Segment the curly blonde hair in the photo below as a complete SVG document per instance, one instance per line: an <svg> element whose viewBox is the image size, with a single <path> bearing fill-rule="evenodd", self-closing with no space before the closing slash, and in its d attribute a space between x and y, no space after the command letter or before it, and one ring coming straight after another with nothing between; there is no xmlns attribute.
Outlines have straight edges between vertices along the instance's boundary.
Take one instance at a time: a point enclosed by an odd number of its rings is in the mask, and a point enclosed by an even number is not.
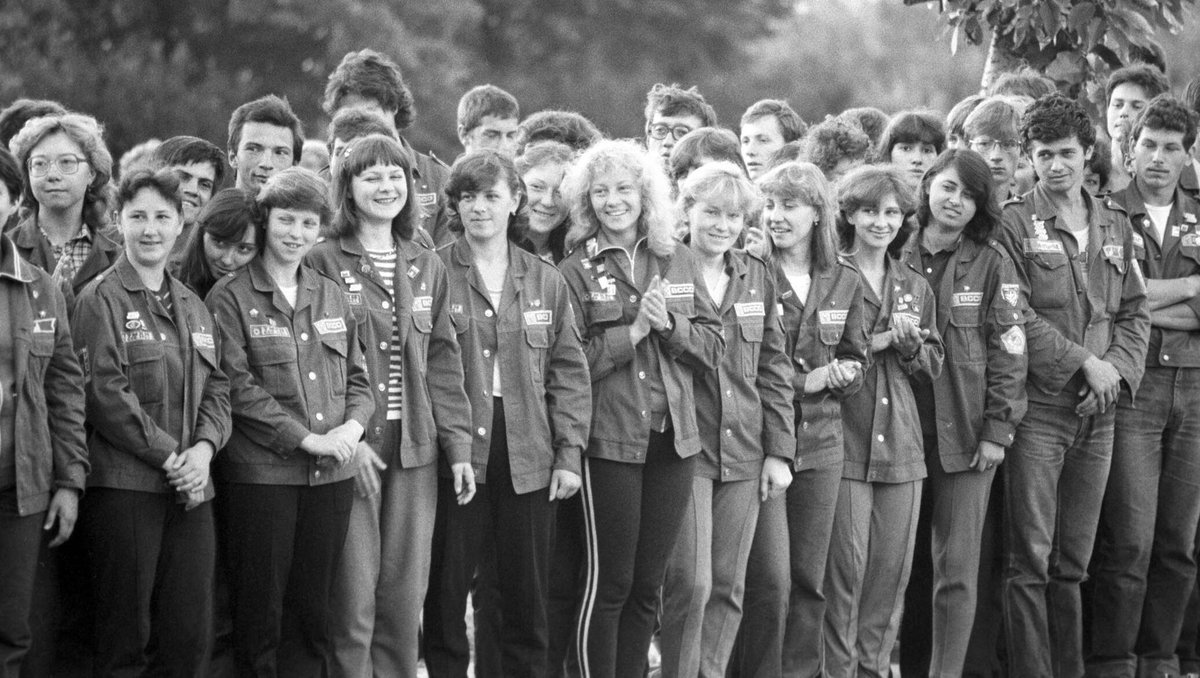
<svg viewBox="0 0 1200 678"><path fill-rule="evenodd" d="M601 224L591 204L590 191L593 182L598 176L614 172L628 172L638 184L642 208L637 223L637 235L647 238L650 250L658 256L670 256L676 245L674 230L678 218L670 197L670 185L660 162L630 140L602 140L586 150L568 170L563 180L562 191L571 213L572 223L566 237L567 250L571 250L600 231Z"/></svg>

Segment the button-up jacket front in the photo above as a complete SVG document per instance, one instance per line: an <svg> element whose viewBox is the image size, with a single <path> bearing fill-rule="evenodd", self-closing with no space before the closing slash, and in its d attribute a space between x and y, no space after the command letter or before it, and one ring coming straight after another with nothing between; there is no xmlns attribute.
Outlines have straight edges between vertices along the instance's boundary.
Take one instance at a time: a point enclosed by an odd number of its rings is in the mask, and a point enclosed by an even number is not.
<svg viewBox="0 0 1200 678"><path fill-rule="evenodd" d="M175 278L166 276L173 307L169 315L148 289L124 254L110 270L94 279L80 294L72 317L75 343L86 377L88 441L93 470L88 486L163 493L173 492L161 467L169 457L205 439L218 451L227 441L231 430L228 380L219 366L220 341L212 315L195 294ZM177 438L169 421L182 421L181 437ZM182 404L182 414L167 409ZM182 365L182 373L171 367ZM205 489L211 496L211 483Z"/></svg>
<svg viewBox="0 0 1200 678"><path fill-rule="evenodd" d="M14 445L17 504L18 514L25 516L47 510L52 492L63 487L83 491L89 468L85 441L83 375L74 351L66 303L61 292L46 272L20 259L13 244L7 236L0 236L0 294L6 295L10 313L0 330L11 333L14 352L14 430L20 434L20 444Z"/></svg>
<svg viewBox="0 0 1200 678"><path fill-rule="evenodd" d="M624 256L613 248L602 249L594 236L565 258L560 267L572 295L572 304L583 340L592 382L593 415L587 455L627 463L644 463L652 425L647 405L646 366L640 363L628 330L636 318L643 289L633 282L619 258ZM646 281L656 275L669 284L665 301L675 328L669 332L653 332L644 339L657 352L674 432L676 454L684 458L701 452L693 387L693 372L717 369L725 348L721 322L689 249L680 244L669 258L647 253ZM646 247L643 239L636 247Z"/></svg>
<svg viewBox="0 0 1200 678"><path fill-rule="evenodd" d="M1003 208L1002 227L996 238L1003 245L1015 264L1022 292L1027 296L1030 308L1026 322L1029 361L1028 398L1032 401L1075 407L1080 398L1079 391L1086 383L1080 369L1091 354L1115 366L1131 392L1135 394L1143 373L1149 333L1149 316L1144 283L1133 262L1132 229L1124 211L1109 199L1094 199L1082 193L1089 212L1088 251L1080 253L1074 237L1058 217L1053 203L1039 184L1030 192L1007 203Z"/></svg>
<svg viewBox="0 0 1200 678"><path fill-rule="evenodd" d="M765 454L792 461L796 453L792 384L794 377L778 307L773 276L762 260L745 252L731 251L724 255L729 280L724 297L718 307L724 326L726 350L716 371L699 371L695 376L696 409L700 413L699 426L703 449L695 474L722 481L733 481L759 478Z"/></svg>
<svg viewBox="0 0 1200 678"><path fill-rule="evenodd" d="M308 262L327 277L337 280L356 321L376 404L364 439L390 464L398 454L401 468L414 468L435 462L440 445L448 463L465 463L471 459L471 411L464 387L461 355L448 314L448 286L445 267L436 254L413 241L395 239L397 258L392 290L387 285L357 237L350 235L318 244L308 256ZM398 330L399 342L403 347L401 439L400 450L381 450L387 411L387 400L393 327Z"/></svg>
<svg viewBox="0 0 1200 678"><path fill-rule="evenodd" d="M893 327L895 318L904 315L929 334L915 355L906 361L892 346L876 353L864 376L864 388L846 398L843 403L845 446L844 478L863 481L892 483L907 482L925 478L926 471L919 415L910 379L937 379L945 354L936 323L936 300L926 280L907 264L888 257L880 299L864 280L865 315L871 335L886 332Z"/></svg>
<svg viewBox="0 0 1200 678"><path fill-rule="evenodd" d="M475 267L470 243L464 237L438 250L447 268L449 279L449 310L462 352L468 396L471 402L474 433L472 460L477 479L486 482L493 416L493 375L497 359L507 434L507 447L514 490L521 494L549 487L552 471L562 469L581 475L581 453L587 442L591 409L591 383L565 280L557 269L511 243L508 248L509 264L499 307L493 307L489 294Z"/></svg>
<svg viewBox="0 0 1200 678"><path fill-rule="evenodd" d="M301 266L294 310L256 257L245 269L216 283L207 300L222 335L221 367L229 377L234 428L226 450L218 458L217 475L226 481L251 484L316 485L347 479L354 475L355 463L337 467L298 449L303 439L311 433L322 434L351 419L367 428L375 405L359 342L357 325L337 284L306 265Z"/></svg>
<svg viewBox="0 0 1200 678"><path fill-rule="evenodd" d="M1007 448L1014 440L1015 430L1026 409L1025 385L1027 365L1026 340L1024 332L1026 305L1012 261L999 244L992 240L982 244L964 236L951 256L936 294L937 328L944 344L945 358L940 377L932 381L939 457L945 473L967 471L981 439ZM903 255L909 266L918 269L921 265L920 232L914 235Z"/></svg>
<svg viewBox="0 0 1200 678"><path fill-rule="evenodd" d="M795 425L797 444L794 467L799 471L842 462L844 457L842 400L862 388L864 372L872 362L863 305L863 281L857 269L841 255L832 266L826 271L813 271L806 300L798 297L781 269L776 267L777 288L787 340L787 349L794 367ZM812 394L805 393L804 386L810 372L835 361L857 361L862 367L850 384L841 388L827 388Z"/></svg>

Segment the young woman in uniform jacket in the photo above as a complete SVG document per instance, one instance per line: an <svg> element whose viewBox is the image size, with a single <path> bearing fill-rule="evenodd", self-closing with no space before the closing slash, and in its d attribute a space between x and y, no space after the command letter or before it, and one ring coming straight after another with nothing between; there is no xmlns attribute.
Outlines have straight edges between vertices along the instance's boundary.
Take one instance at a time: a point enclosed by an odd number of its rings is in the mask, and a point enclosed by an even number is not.
<svg viewBox="0 0 1200 678"><path fill-rule="evenodd" d="M659 163L631 141L602 141L587 150L566 176L564 193L572 211L572 226L567 239L569 254L562 264L589 364L593 397L592 426L584 463L584 505L589 544L589 571L579 631L580 660L585 676L641 676L654 623L657 593L691 493L694 458L702 449L692 386L696 372L716 370L725 349L721 321L690 251L673 240L674 219L667 180Z"/></svg>
<svg viewBox="0 0 1200 678"><path fill-rule="evenodd" d="M501 621L493 630L498 658L497 675L546 676L548 639L547 602L555 501L572 497L580 488L581 457L588 435L591 392L589 375L565 282L557 269L517 246L524 220L518 217L522 184L513 162L489 149L461 156L452 167L446 191L461 223L459 240L438 250L448 272L450 314L462 349L467 390L472 406L474 437L471 455L480 495L467 506L454 505L449 478L441 481L436 560L446 564L434 570L425 612L426 661L432 676L465 676L468 662L464 615L473 572L496 587L498 595L484 600L481 616Z"/></svg>
<svg viewBox="0 0 1200 678"><path fill-rule="evenodd" d="M1025 306L1011 259L991 237L1000 220L989 165L975 151L951 149L937 158L922 182L917 212L920 228L907 243L902 259L923 274L936 295L938 329L946 351L941 377L931 382L917 381L913 386L922 426L927 476L917 542L921 548L914 556L913 577L908 589L902 638L910 638L913 649L921 644L920 636L931 637L923 660L913 667L922 675L961 675L973 622L983 526L993 479L1026 408L1024 388L1027 365L1023 327Z"/></svg>
<svg viewBox="0 0 1200 678"><path fill-rule="evenodd" d="M66 304L58 287L46 272L20 259L10 238L0 235L0 316L6 320L0 327L0 495L0 602L0 672L18 670L31 644L30 613L44 529L49 531L51 548L64 544L74 531L88 467L84 428L83 376L73 348Z"/></svg>
<svg viewBox="0 0 1200 678"><path fill-rule="evenodd" d="M944 352L936 325L936 301L929 286L920 273L894 258L907 236L904 226L916 203L900 169L870 166L851 171L839 184L838 234L864 279L864 313L875 359L864 373L863 388L843 400L845 458L834 518L834 533L841 537L831 543L826 575L825 671L829 676L886 675L898 627L902 599L910 570L923 480L926 474L918 414L911 379L933 380L939 375Z"/></svg>
<svg viewBox="0 0 1200 678"><path fill-rule="evenodd" d="M307 263L336 282L355 320L376 404L357 454L356 485L349 530L331 601L336 652L334 676L416 676L421 607L429 578L437 493L437 464L439 449L457 478L460 498L468 501L473 490L470 460L472 438L469 402L463 386L463 364L448 314L446 270L438 256L414 240L421 207L415 200L410 159L396 140L377 134L352 140L335 163L334 190L337 212L332 229L335 236L315 246Z"/></svg>
<svg viewBox="0 0 1200 678"><path fill-rule="evenodd" d="M100 275L81 292L73 316L75 343L85 372L90 456L93 466L84 503L83 521L96 603L96 672L100 675L140 672L199 676L208 655L216 540L212 507L211 459L227 440L231 429L228 381L220 368L213 317L198 296L164 271L173 245L183 227L178 178L170 171L137 170L123 179L116 200L125 238L125 252L110 270Z"/></svg>
<svg viewBox="0 0 1200 678"><path fill-rule="evenodd" d="M780 318L772 272L765 261L746 252L734 250L749 217L759 209L759 194L742 169L728 161L714 161L692 171L679 185L679 206L690 232L690 247L723 320L726 351L717 371L696 372L694 380L702 448L697 461L689 505L664 581L661 643L663 675L723 675L736 638L742 607L742 592L760 504L770 497L781 497L791 480L790 468L796 447L793 431L793 374Z"/></svg>
<svg viewBox="0 0 1200 678"><path fill-rule="evenodd" d="M820 169L810 163L788 162L759 177L759 188L764 193L763 229L770 238L778 304L781 308L787 350L795 371L794 476L784 501L768 501L760 511L746 582L746 613L739 642L738 663L744 675L820 675L822 668L822 627L825 611L824 581L838 492L843 470L842 400L862 388L863 370L870 363L863 313L863 282L857 270L836 248L834 230L837 211L831 188Z"/></svg>
<svg viewBox="0 0 1200 678"><path fill-rule="evenodd" d="M272 176L258 194L256 222L260 254L245 269L216 283L207 300L222 335L222 367L229 376L234 428L228 445L217 462L217 477L221 482L218 507L224 514L238 672L243 675L316 676L327 669L333 653L328 630L330 593L353 502L354 455L375 407L354 318L338 285L301 262L330 216L328 188L312 171L291 167Z"/></svg>
<svg viewBox="0 0 1200 678"><path fill-rule="evenodd" d="M47 116L30 121L10 142L22 170L25 189L21 204L27 214L10 234L22 258L50 273L62 288L69 307L73 307L74 298L90 280L111 266L122 252L122 237L116 226L108 223L106 192L112 173L112 158L104 143L100 124L90 116L73 113L59 116Z"/></svg>

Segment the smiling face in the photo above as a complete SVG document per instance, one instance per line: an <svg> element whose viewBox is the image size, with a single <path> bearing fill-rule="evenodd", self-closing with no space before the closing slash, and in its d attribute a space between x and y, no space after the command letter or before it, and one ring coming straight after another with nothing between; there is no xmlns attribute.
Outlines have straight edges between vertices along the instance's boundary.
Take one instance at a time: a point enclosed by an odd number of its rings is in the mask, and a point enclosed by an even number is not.
<svg viewBox="0 0 1200 678"><path fill-rule="evenodd" d="M976 214L976 201L967 191L956 168L950 166L935 176L930 183L929 194L929 204L932 220L944 229L957 232L962 230Z"/></svg>
<svg viewBox="0 0 1200 678"><path fill-rule="evenodd" d="M785 143L778 119L773 115L766 115L744 122L741 127L740 150L744 162L751 180L755 180L762 174L764 165Z"/></svg>
<svg viewBox="0 0 1200 678"><path fill-rule="evenodd" d="M900 142L893 146L890 156L890 161L903 171L908 183L915 187L919 185L924 173L933 163L937 156L937 150L933 144L918 142Z"/></svg>
<svg viewBox="0 0 1200 678"><path fill-rule="evenodd" d="M458 212L462 220L466 237L478 242L490 242L498 238L502 239L506 237L509 219L516 212L519 202L519 195L513 193L505 179L501 176L492 187L477 191L465 191L460 194L458 200Z"/></svg>
<svg viewBox="0 0 1200 678"><path fill-rule="evenodd" d="M230 154L230 164L235 169L237 186L246 190L257 191L276 172L294 165L293 134L290 128L263 122L251 122L243 123L241 135L236 152Z"/></svg>
<svg viewBox="0 0 1200 678"><path fill-rule="evenodd" d="M528 192L528 214L530 231L540 234L547 234L563 222L567 215L568 208L560 193L559 188L566 169L566 165L552 162L548 162L529 169L522 177Z"/></svg>
<svg viewBox="0 0 1200 678"><path fill-rule="evenodd" d="M1165 129L1151 129L1143 127L1140 131L1137 139L1132 148L1131 161L1138 184L1156 191L1163 191L1173 189L1190 158L1183 142L1184 133Z"/></svg>
<svg viewBox="0 0 1200 678"><path fill-rule="evenodd" d="M304 257L316 242L321 225L320 214L307 210L276 207L270 209L265 230L265 240L263 252L264 261L282 267L298 266Z"/></svg>
<svg viewBox="0 0 1200 678"><path fill-rule="evenodd" d="M820 217L818 209L794 197L766 194L763 212L763 221L775 247L782 251L789 251L798 246L811 242L813 230Z"/></svg>
<svg viewBox="0 0 1200 678"><path fill-rule="evenodd" d="M257 252L257 239L255 227L247 227L244 232L241 239L237 241L220 240L207 233L203 233L203 242L204 254L210 271L214 278L220 278L238 271L249 263Z"/></svg>
<svg viewBox="0 0 1200 678"><path fill-rule="evenodd" d="M47 136L32 149L28 157L30 187L40 209L61 212L81 210L87 188L96 175L80 146L63 133L57 132ZM76 165L72 173L64 172L63 165L67 165L69 170L72 164ZM37 176L42 170L46 172L41 176Z"/></svg>
<svg viewBox="0 0 1200 678"><path fill-rule="evenodd" d="M622 169L615 169L599 175L592 180L589 190L589 198L591 206L601 226L601 230L611 239L619 241L636 238L637 223L641 215L641 193L638 181L632 172Z"/></svg>
<svg viewBox="0 0 1200 678"><path fill-rule="evenodd" d="M716 202L696 201L686 212L686 218L690 229L692 249L704 257L712 257L722 255L734 246L745 225L745 212L733 205Z"/></svg>
<svg viewBox="0 0 1200 678"><path fill-rule="evenodd" d="M211 198L215 187L216 170L210 162L196 162L187 164L175 165L170 168L179 179L183 210L184 223L194 223L198 215Z"/></svg>
<svg viewBox="0 0 1200 678"><path fill-rule="evenodd" d="M359 215L364 223L378 226L389 225L402 210L407 200L407 177L403 167L392 164L377 164L363 170L352 178L351 185L352 198Z"/></svg>
<svg viewBox="0 0 1200 678"><path fill-rule="evenodd" d="M855 228L855 247L860 250L877 252L886 249L896 236L903 223L904 215L894 194L889 194L879 201L879 205L861 207L848 216L847 221Z"/></svg>
<svg viewBox="0 0 1200 678"><path fill-rule="evenodd" d="M152 188L143 188L122 206L120 213L121 228L125 241L125 250L128 257L136 266L149 269L163 268L175 242L182 230L182 220L180 212L171 201Z"/></svg>
<svg viewBox="0 0 1200 678"><path fill-rule="evenodd" d="M1073 136L1051 142L1031 141L1029 149L1034 169L1042 186L1052 193L1065 196L1079 191L1084 180L1085 168L1092 152L1092 147L1084 148L1077 137Z"/></svg>

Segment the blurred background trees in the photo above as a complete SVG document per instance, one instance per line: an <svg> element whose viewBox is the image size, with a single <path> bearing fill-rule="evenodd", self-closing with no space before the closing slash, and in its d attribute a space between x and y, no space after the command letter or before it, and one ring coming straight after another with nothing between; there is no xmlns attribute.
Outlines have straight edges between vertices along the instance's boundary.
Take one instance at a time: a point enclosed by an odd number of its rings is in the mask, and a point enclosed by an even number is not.
<svg viewBox="0 0 1200 678"><path fill-rule="evenodd" d="M313 137L322 137L327 120L319 107L326 77L346 51L372 46L398 61L416 96L419 116L408 136L418 148L430 148L449 161L456 153L454 109L461 93L474 84L492 82L516 94L525 113L548 107L579 110L611 135L639 136L644 93L653 83L666 80L699 87L730 127L749 103L767 96L787 98L810 123L850 106L875 105L888 112L917 105L945 109L979 87L995 25L1014 47L1007 52L1083 82L1100 68L1077 50L1080 25L1096 36L1091 20L1103 15L1113 56L1126 59L1129 45L1150 40L1161 43L1173 83L1180 85L1200 73L1200 39L1193 0L954 0L907 5L903 0L438 0L431 2L384 0L6 0L0 7L0 107L21 96L55 99L101 118L116 154L149 137L196 133L224 146L228 116L238 104L270 91L288 97ZM1074 76L1063 64L1079 66L1078 56L1093 70ZM1082 23L1084 4L1105 12ZM1171 35L1172 22L1192 27ZM1019 33L1019 16L1033 21Z"/></svg>

